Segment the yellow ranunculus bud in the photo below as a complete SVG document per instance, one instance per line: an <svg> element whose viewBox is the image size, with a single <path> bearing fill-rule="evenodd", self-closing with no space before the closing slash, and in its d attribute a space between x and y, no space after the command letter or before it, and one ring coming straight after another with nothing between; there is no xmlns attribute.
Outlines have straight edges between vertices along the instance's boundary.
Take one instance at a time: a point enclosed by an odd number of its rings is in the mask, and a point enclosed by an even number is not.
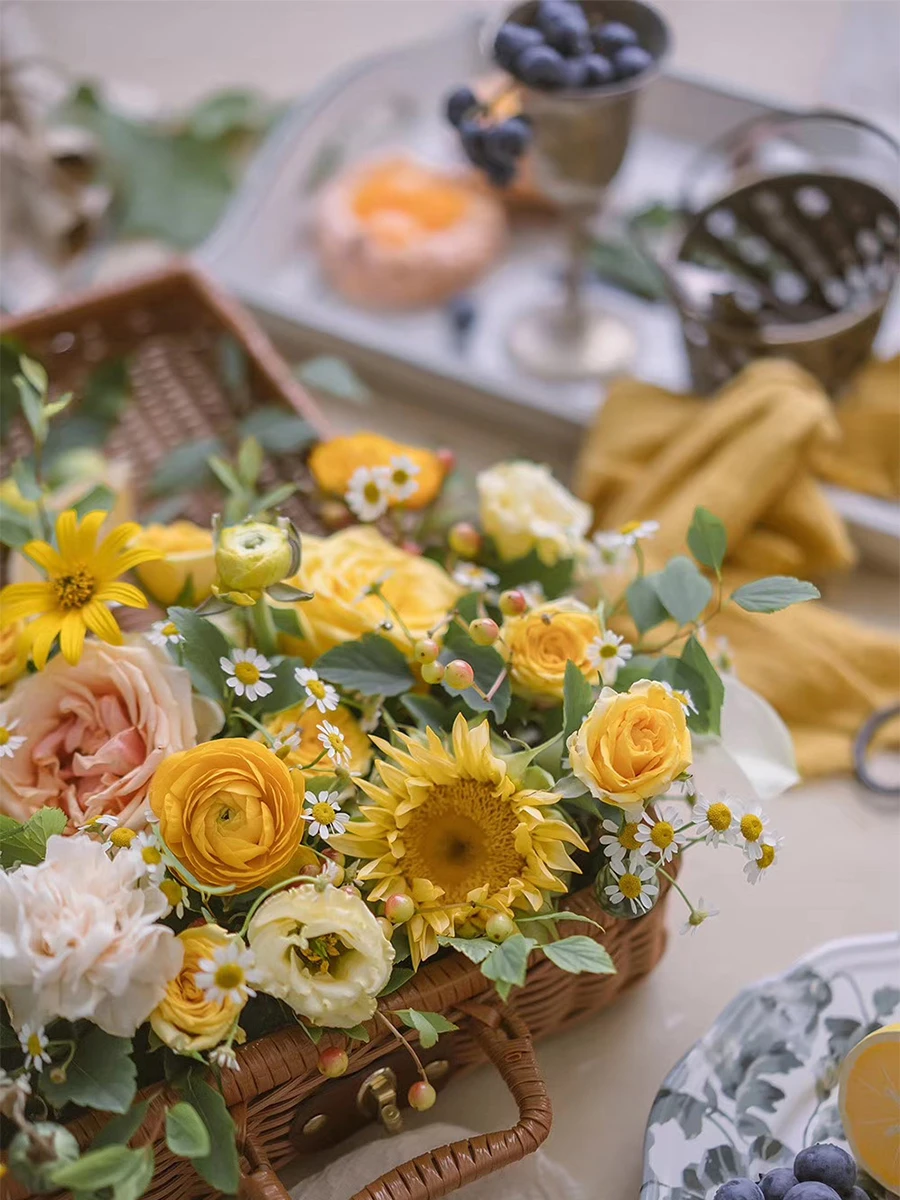
<svg viewBox="0 0 900 1200"><path fill-rule="evenodd" d="M134 546L155 548L161 553L162 558L136 567L136 573L143 588L159 605L167 607L177 602L183 591L188 579L192 580L194 604L199 604L209 596L216 572L212 532L199 527L187 520L180 520L167 525L156 524L145 527L134 541Z"/></svg>
<svg viewBox="0 0 900 1200"><path fill-rule="evenodd" d="M215 555L217 574L216 586L219 593L237 592L257 596L264 589L281 582L297 571L300 563L300 539L290 522L281 520L275 525L253 521L249 521L222 529L218 536Z"/></svg>
<svg viewBox="0 0 900 1200"><path fill-rule="evenodd" d="M506 617L503 624L501 646L509 659L512 687L517 693L534 699L547 698L563 700L566 663L572 661L592 684L599 682L598 671L590 662L588 652L591 643L602 636L603 629L598 615L576 599L564 598L538 605L519 616Z"/></svg>
<svg viewBox="0 0 900 1200"><path fill-rule="evenodd" d="M398 499L391 503L401 503L409 509L422 509L436 499L443 485L445 469L440 457L432 451L399 443L374 433L362 432L353 435L338 437L319 443L309 455L309 467L319 487L328 494L344 497L353 473L360 467L396 467L402 472L405 464L411 464L414 469L412 476L407 472L398 489Z"/></svg>
<svg viewBox="0 0 900 1200"><path fill-rule="evenodd" d="M228 1036L244 1005L229 998L219 1001L208 1000L196 982L196 976L202 969L200 963L211 959L216 952L233 940L233 936L216 924L186 928L177 936L184 949L183 965L179 974L169 981L165 995L149 1018L151 1026L161 1041L178 1053L183 1054L202 1051L214 1047Z"/></svg>
<svg viewBox="0 0 900 1200"><path fill-rule="evenodd" d="M0 629L0 687L4 687L14 682L24 673L27 664L29 653L29 641L25 634L25 626L21 620Z"/></svg>
<svg viewBox="0 0 900 1200"><path fill-rule="evenodd" d="M265 746L244 738L223 738L168 756L157 769L150 787L150 804L159 821L160 836L175 856L200 883L214 888L232 885L238 894L269 883L296 859L303 835L302 809L305 786L301 772L291 770Z"/></svg>
<svg viewBox="0 0 900 1200"><path fill-rule="evenodd" d="M622 807L639 805L665 792L676 778L691 766L692 746L683 705L667 686L660 682L642 680L633 684L627 693L618 693L606 687L580 727L568 739L568 749L573 773L584 783L595 797Z"/></svg>

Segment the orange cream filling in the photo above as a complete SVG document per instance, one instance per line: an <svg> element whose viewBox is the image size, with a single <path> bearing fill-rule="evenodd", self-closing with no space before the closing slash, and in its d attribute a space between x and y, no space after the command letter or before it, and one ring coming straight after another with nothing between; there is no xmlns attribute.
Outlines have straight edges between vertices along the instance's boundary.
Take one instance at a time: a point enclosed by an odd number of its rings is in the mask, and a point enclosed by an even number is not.
<svg viewBox="0 0 900 1200"><path fill-rule="evenodd" d="M470 204L470 196L466 187L410 162L393 160L375 167L357 184L351 202L354 215L376 241L386 246L403 247L430 235L441 232L459 223L465 216Z"/></svg>

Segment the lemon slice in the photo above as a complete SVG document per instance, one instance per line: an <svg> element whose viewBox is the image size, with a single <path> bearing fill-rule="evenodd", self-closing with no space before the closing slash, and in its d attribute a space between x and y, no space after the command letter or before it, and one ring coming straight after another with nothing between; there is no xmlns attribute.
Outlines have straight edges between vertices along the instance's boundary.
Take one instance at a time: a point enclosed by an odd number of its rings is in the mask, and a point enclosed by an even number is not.
<svg viewBox="0 0 900 1200"><path fill-rule="evenodd" d="M840 1114L846 1136L858 1163L877 1181L892 1192L900 1192L900 1023L872 1032L852 1048L841 1065L839 1096Z"/></svg>

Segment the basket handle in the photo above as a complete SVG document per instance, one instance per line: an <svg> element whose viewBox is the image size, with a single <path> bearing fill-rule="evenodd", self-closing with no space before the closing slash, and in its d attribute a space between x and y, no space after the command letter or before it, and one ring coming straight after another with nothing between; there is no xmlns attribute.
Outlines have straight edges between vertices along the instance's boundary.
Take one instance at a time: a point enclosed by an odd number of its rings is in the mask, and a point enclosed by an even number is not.
<svg viewBox="0 0 900 1200"><path fill-rule="evenodd" d="M435 1200L524 1157L537 1149L549 1134L552 1118L550 1101L538 1066L530 1033L522 1020L509 1009L499 1010L491 1005L473 1002L458 1005L461 1012L472 1018L471 1032L488 1060L498 1070L517 1103L520 1118L512 1129L465 1139L431 1150L389 1171L355 1195L350 1200ZM239 1194L240 1200L290 1200L272 1167L245 1141L244 1150L251 1164L251 1174L243 1177Z"/></svg>

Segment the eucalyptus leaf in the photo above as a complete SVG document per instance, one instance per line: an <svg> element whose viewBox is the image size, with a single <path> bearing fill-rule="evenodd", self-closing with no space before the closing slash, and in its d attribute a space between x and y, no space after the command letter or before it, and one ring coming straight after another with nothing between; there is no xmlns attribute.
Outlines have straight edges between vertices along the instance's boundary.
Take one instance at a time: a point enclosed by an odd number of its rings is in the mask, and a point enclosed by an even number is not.
<svg viewBox="0 0 900 1200"><path fill-rule="evenodd" d="M116 496L112 489L103 484L98 484L87 493L75 506L75 512L79 519L83 518L87 513L95 511L111 512L116 502Z"/></svg>
<svg viewBox="0 0 900 1200"><path fill-rule="evenodd" d="M402 654L392 642L377 634L370 633L355 641L346 642L328 651L317 660L316 668L320 676L330 682L361 693L366 696L382 695L393 696L409 690L414 685L414 678Z"/></svg>
<svg viewBox="0 0 900 1200"><path fill-rule="evenodd" d="M698 506L694 512L692 522L687 534L687 544L697 561L719 573L727 550L727 531L722 521L703 506Z"/></svg>
<svg viewBox="0 0 900 1200"><path fill-rule="evenodd" d="M392 994L401 988L414 976L415 972L412 968L401 966L394 966L388 981L379 993L379 997L384 997Z"/></svg>
<svg viewBox="0 0 900 1200"><path fill-rule="evenodd" d="M347 1037L367 1045L370 1040L370 1036L364 1024L359 1024L355 1026L343 1029L342 1031Z"/></svg>
<svg viewBox="0 0 900 1200"><path fill-rule="evenodd" d="M676 556L671 559L663 570L652 576L652 582L660 601L668 613L682 626L697 619L711 600L713 592L712 585L700 572L694 562L685 556Z"/></svg>
<svg viewBox="0 0 900 1200"><path fill-rule="evenodd" d="M183 491L188 487L199 489L209 485L211 478L208 463L209 457L221 454L224 448L220 440L214 436L191 442L184 443L174 449L157 467L150 481L149 490L152 495L157 496Z"/></svg>
<svg viewBox="0 0 900 1200"><path fill-rule="evenodd" d="M0 500L0 542L14 548L19 548L34 538L35 532L31 526L29 518L12 507L6 501Z"/></svg>
<svg viewBox="0 0 900 1200"><path fill-rule="evenodd" d="M585 935L574 935L546 944L542 947L545 955L560 969L570 973L615 974L616 969L612 959L607 950L597 942Z"/></svg>
<svg viewBox="0 0 900 1200"><path fill-rule="evenodd" d="M721 714L725 696L724 683L700 642L692 635L684 645L674 686L689 690L699 712L691 718L692 727L696 732L709 733L717 736L721 735ZM702 691L692 679L702 680Z"/></svg>
<svg viewBox="0 0 900 1200"><path fill-rule="evenodd" d="M256 92L244 89L227 89L215 93L203 99L189 114L187 120L187 129L194 137L203 141L214 141L238 133L257 132L265 129L270 122L271 112L262 97Z"/></svg>
<svg viewBox="0 0 900 1200"><path fill-rule="evenodd" d="M255 703L255 709L263 713L277 713L294 706L300 701L304 693L295 676L295 669L305 667L304 661L296 657L287 657L273 664L274 678L267 681L273 690Z"/></svg>
<svg viewBox="0 0 900 1200"><path fill-rule="evenodd" d="M193 1105L186 1101L180 1101L167 1110L165 1120L166 1144L173 1154L189 1158L204 1157L211 1151L210 1138L206 1125Z"/></svg>
<svg viewBox="0 0 900 1200"><path fill-rule="evenodd" d="M214 1188L228 1195L232 1195L238 1191L240 1174L234 1124L221 1093L211 1087L200 1078L197 1072L191 1071L183 1086L184 1098L193 1106L206 1128L211 1148L207 1154L192 1157L191 1162L202 1178Z"/></svg>
<svg viewBox="0 0 900 1200"><path fill-rule="evenodd" d="M229 656L231 647L225 637L216 626L190 609L174 606L168 610L169 618L182 636L181 651L195 688L212 699L221 700L224 694L226 676L220 665L220 658Z"/></svg>
<svg viewBox="0 0 900 1200"><path fill-rule="evenodd" d="M747 612L772 613L795 604L820 598L820 591L811 583L786 576L772 576L756 580L737 589L730 598Z"/></svg>
<svg viewBox="0 0 900 1200"><path fill-rule="evenodd" d="M371 398L371 392L346 361L335 356L323 355L308 360L298 365L294 371L297 378L308 387L328 394L336 398L359 404L368 403Z"/></svg>
<svg viewBox="0 0 900 1200"><path fill-rule="evenodd" d="M118 1181L131 1173L137 1153L120 1143L86 1151L74 1162L65 1163L52 1171L54 1186L81 1191L87 1190L96 1191L106 1187L114 1187Z"/></svg>
<svg viewBox="0 0 900 1200"><path fill-rule="evenodd" d="M319 434L303 417L277 406L262 406L254 409L239 425L242 436L253 436L267 453L278 455L292 453L304 448L316 440Z"/></svg>
<svg viewBox="0 0 900 1200"><path fill-rule="evenodd" d="M640 633L645 633L666 620L668 615L653 584L652 577L645 576L634 579L626 590L626 600L629 611Z"/></svg>
<svg viewBox="0 0 900 1200"><path fill-rule="evenodd" d="M500 579L500 588L505 589L514 588L522 584L535 582L540 584L547 599L555 599L569 590L572 584L575 562L571 559L560 559L550 567L542 561L536 550L532 549L526 556L515 560L507 561L498 559L489 563Z"/></svg>
<svg viewBox="0 0 900 1200"><path fill-rule="evenodd" d="M407 1009L396 1010L395 1014L408 1028L415 1029L419 1036L419 1041L424 1049L431 1049L437 1042L441 1033L454 1032L459 1028L440 1014L435 1012L422 1012L411 1008Z"/></svg>
<svg viewBox="0 0 900 1200"><path fill-rule="evenodd" d="M145 1100L131 1106L126 1112L109 1120L95 1136L90 1144L91 1150L114 1144L126 1144L141 1126L149 1109L150 1101Z"/></svg>

